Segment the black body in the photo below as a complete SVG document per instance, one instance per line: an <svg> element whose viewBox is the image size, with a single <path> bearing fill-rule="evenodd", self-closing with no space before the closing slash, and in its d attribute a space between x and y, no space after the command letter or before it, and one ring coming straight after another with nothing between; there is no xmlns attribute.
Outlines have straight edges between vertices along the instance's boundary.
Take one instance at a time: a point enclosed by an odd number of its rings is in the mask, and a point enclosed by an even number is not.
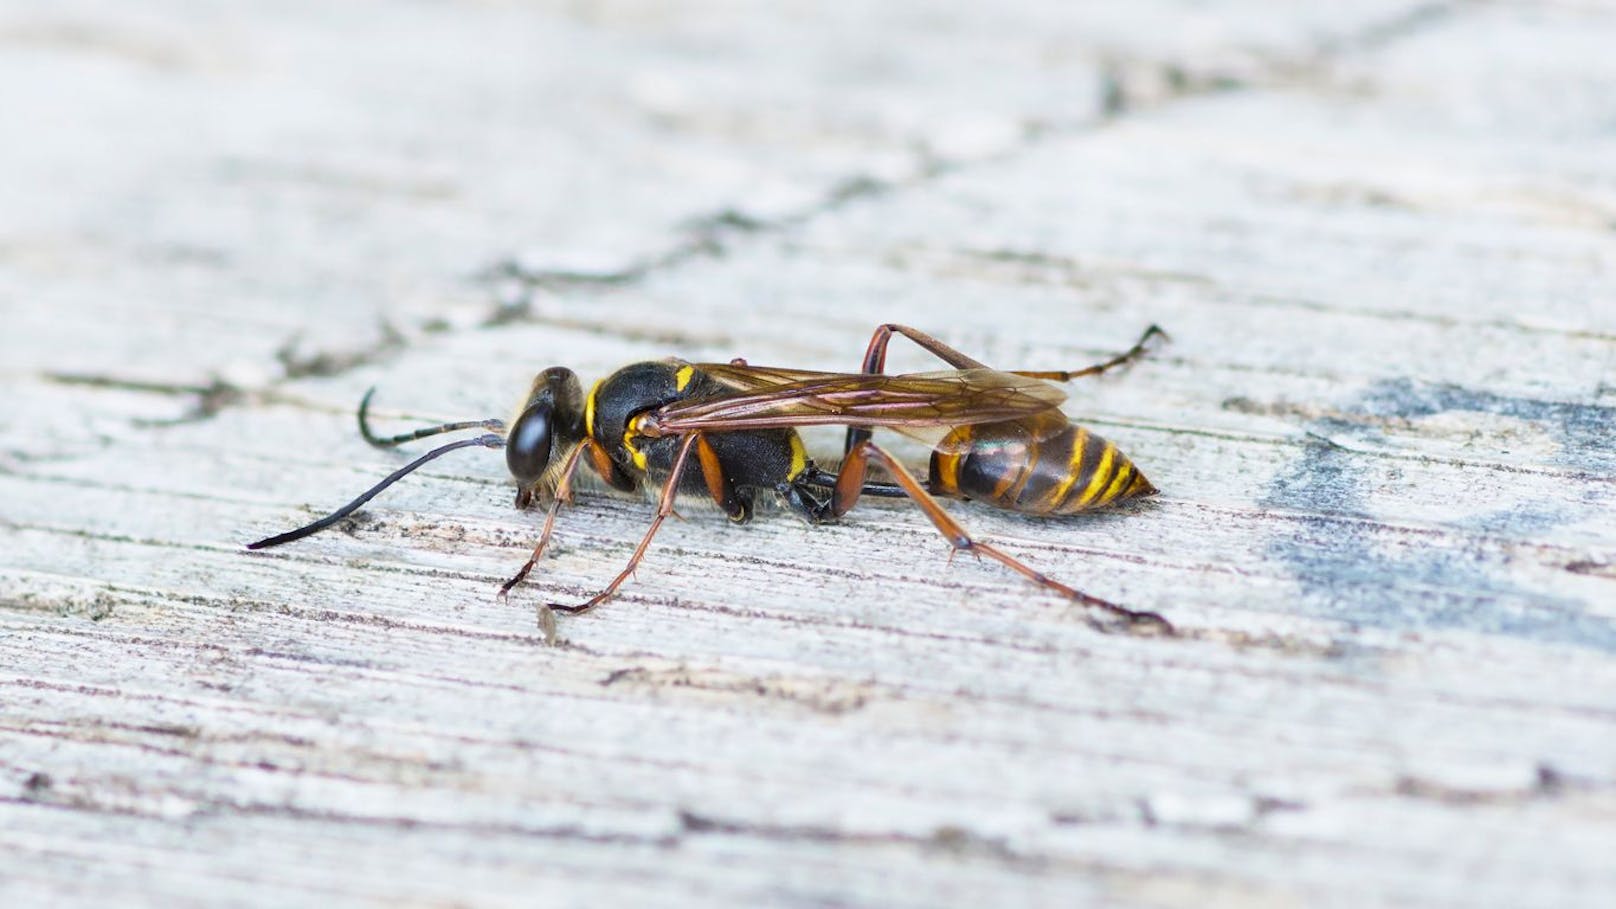
<svg viewBox="0 0 1616 909"><path fill-rule="evenodd" d="M635 434L632 423L636 416L674 402L722 396L733 392L692 365L676 359L629 364L596 384L585 401L585 434L603 447L621 475L632 479L634 486L660 490L672 471L682 440L668 436L653 437ZM727 496L718 502L733 521L750 521L758 493L777 493L786 505L815 523L825 519L821 488L817 495L806 481L815 476L801 440L794 428L707 433L705 437L720 463ZM704 494L709 484L700 471L685 471L680 482L680 493Z"/></svg>

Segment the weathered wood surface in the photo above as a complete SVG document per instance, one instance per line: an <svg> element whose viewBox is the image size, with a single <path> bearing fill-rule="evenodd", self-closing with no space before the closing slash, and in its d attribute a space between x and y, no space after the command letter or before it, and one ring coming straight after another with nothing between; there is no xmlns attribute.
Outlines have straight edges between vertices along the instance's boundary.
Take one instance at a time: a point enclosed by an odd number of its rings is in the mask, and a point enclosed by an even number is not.
<svg viewBox="0 0 1616 909"><path fill-rule="evenodd" d="M1001 3L946 11L922 2L828 12L820 4L422 3L129 4L79 0L0 9L0 768L0 903L558 905L1611 905L1616 895L1616 165L1616 11L1591 3L1224 4ZM955 506L970 528L1061 578L1175 621L1181 639L1108 636L992 565L955 560L912 508L869 502L839 528L809 529L782 515L737 529L697 512L669 526L625 595L543 647L531 604L588 594L618 569L650 509L592 494L563 516L555 555L509 605L491 595L532 543L535 518L513 512L497 456L448 458L394 489L345 529L260 555L240 545L337 505L397 463L355 437L350 408L370 384L389 423L504 414L535 369L561 362L588 376L664 354L850 369L879 320L923 325L995 365L1055 367L1088 363L1157 321L1174 342L1128 372L1073 387L1070 410L1129 450L1165 493L1143 507L1052 523Z"/></svg>

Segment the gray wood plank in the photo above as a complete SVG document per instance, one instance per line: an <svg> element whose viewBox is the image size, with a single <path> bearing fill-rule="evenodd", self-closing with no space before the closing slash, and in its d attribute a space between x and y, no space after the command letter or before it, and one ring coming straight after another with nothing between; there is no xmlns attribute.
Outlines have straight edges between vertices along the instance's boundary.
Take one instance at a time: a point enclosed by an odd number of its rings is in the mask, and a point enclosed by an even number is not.
<svg viewBox="0 0 1616 909"><path fill-rule="evenodd" d="M1597 3L1376 3L1327 10L1251 0L1224 5L1012 2L978 10L899 2L868 13L813 4L280 4L198 13L185 4L76 1L0 12L0 105L31 139L0 144L0 395L0 901L8 905L1253 905L1604 906L1616 895L1616 455L1612 12ZM372 384L386 425L505 414L537 369L564 363L591 381L630 360L668 356L851 370L874 324L907 321L1003 368L1080 366L1125 347L1151 322L1173 338L1126 371L1069 386L1068 412L1122 445L1164 492L1141 505L1055 522L951 503L971 531L1084 590L1171 617L1177 638L1101 634L1079 609L949 549L905 502L866 502L838 526L812 528L772 513L743 528L683 505L621 597L544 641L535 606L590 595L621 566L644 530L651 506L587 491L562 516L553 553L507 602L493 595L533 544L537 516L512 510L502 459L485 451L434 462L334 531L264 554L240 546L334 508L402 462L355 437L351 407ZM815 457L835 461L836 432L811 434ZM933 368L917 351L894 346L896 368Z"/></svg>

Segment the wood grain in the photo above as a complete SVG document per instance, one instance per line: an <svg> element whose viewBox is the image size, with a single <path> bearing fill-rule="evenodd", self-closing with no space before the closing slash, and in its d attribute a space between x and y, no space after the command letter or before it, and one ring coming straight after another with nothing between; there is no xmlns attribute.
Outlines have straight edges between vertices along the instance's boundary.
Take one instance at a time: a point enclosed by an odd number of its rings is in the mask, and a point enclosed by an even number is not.
<svg viewBox="0 0 1616 909"><path fill-rule="evenodd" d="M1615 15L1600 4L1374 2L1331 12L1282 3L1002 4L976 11L905 2L859 13L813 5L380 3L243 5L201 16L185 4L78 1L0 12L0 105L30 139L0 144L0 385L0 901L7 905L1254 905L1605 906L1616 893L1616 132ZM590 492L561 515L554 552L508 603L492 595L532 546L538 517L512 510L502 460L483 451L434 462L334 531L260 554L241 544L324 514L402 462L357 438L351 408L370 385L385 425L506 415L534 372L561 363L590 381L631 360L669 355L851 370L878 321L910 322L1002 368L1076 368L1125 347L1153 321L1172 341L1127 371L1071 385L1070 414L1119 443L1164 492L1141 505L1054 522L950 505L973 533L1091 593L1168 616L1183 632L1170 640L1107 634L994 564L954 558L921 514L901 502L865 502L839 526L810 528L779 512L740 528L694 506L668 525L622 596L543 643L535 605L594 593L628 558L652 508ZM917 350L893 345L894 368L933 368ZM817 458L835 460L835 432L810 435Z"/></svg>

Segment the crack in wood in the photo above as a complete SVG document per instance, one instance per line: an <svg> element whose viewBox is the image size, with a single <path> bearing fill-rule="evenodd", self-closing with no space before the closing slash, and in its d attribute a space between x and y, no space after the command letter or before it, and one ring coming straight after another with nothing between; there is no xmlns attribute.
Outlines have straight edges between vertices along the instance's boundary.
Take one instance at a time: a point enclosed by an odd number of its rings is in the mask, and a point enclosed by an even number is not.
<svg viewBox="0 0 1616 909"><path fill-rule="evenodd" d="M1391 790L1392 794L1400 797L1458 805L1492 805L1517 804L1561 797L1571 788L1571 784L1549 764L1538 764L1533 779L1527 785L1486 788L1453 783L1429 776L1403 775L1396 780Z"/></svg>
<svg viewBox="0 0 1616 909"><path fill-rule="evenodd" d="M1100 70L1100 116L1096 120L1065 124L1036 120L1022 123L1020 141L1007 151L969 162L936 156L922 146L925 163L914 176L903 180L887 180L856 173L832 184L817 200L792 212L766 219L727 207L685 221L681 237L667 249L620 268L603 270L528 267L513 258L499 261L479 272L484 282L515 282L524 292L497 304L479 325L485 328L532 320L532 292L603 291L640 283L651 276L702 259L722 258L732 253L743 238L780 235L858 202L924 186L968 168L1002 163L1056 139L1107 128L1135 112L1217 94L1248 90L1272 82L1292 82L1299 67L1317 66L1321 60L1268 60L1259 74L1238 76L1227 72L1195 72L1174 61L1149 61L1144 63L1112 58ZM1448 12L1446 4L1434 3L1367 28L1338 47L1320 46L1318 53L1324 58L1351 48L1385 44L1441 20ZM1148 103L1138 87L1141 73L1149 75L1144 81L1161 86Z"/></svg>
<svg viewBox="0 0 1616 909"><path fill-rule="evenodd" d="M680 663L656 667L640 665L615 669L598 681L601 687L622 686L655 693L684 691L717 695L743 694L766 700L776 700L800 705L830 717L862 710L876 693L878 686L872 681L858 682L832 677L818 678L777 674L759 675L731 672L712 667L695 667Z"/></svg>
<svg viewBox="0 0 1616 909"><path fill-rule="evenodd" d="M938 851L961 857L977 857L1031 869L1041 869L1047 866L1046 857L1023 854L1011 848L1003 838L980 835L966 827L952 824L940 825L927 835L896 831L868 832L811 824L771 824L725 818L689 809L681 809L678 814L681 830L685 835L706 836L733 836L747 838L831 844L895 845L930 851Z"/></svg>

